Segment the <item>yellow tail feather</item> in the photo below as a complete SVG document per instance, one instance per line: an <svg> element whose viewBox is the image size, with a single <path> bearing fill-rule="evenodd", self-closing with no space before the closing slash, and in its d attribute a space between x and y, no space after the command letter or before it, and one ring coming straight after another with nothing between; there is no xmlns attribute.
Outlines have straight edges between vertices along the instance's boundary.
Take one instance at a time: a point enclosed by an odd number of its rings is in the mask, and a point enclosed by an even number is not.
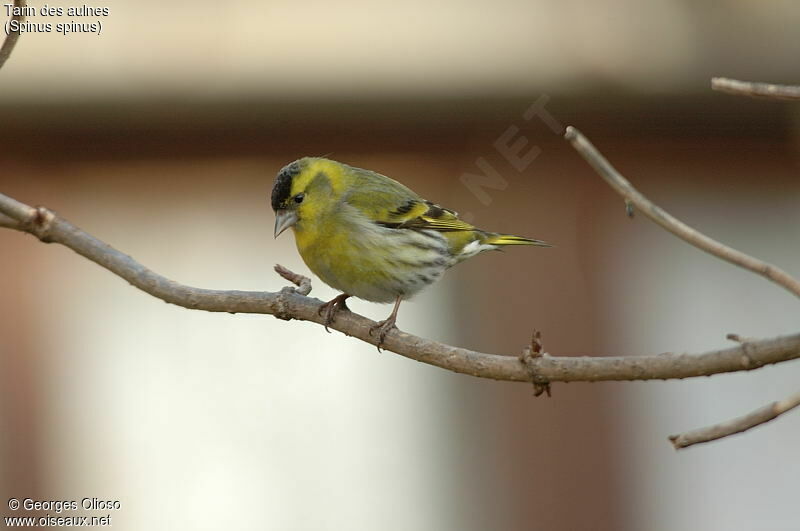
<svg viewBox="0 0 800 531"><path fill-rule="evenodd" d="M541 240L531 239L512 235L494 234L490 234L483 243L491 245L531 245L543 247L552 247L552 245Z"/></svg>

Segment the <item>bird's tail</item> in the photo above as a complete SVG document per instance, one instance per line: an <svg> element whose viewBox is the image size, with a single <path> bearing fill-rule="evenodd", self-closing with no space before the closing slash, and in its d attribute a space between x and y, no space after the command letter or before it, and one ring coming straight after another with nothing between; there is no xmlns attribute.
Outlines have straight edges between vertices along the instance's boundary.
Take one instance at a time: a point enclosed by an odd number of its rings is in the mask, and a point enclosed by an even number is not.
<svg viewBox="0 0 800 531"><path fill-rule="evenodd" d="M490 245L504 246L505 245L530 245L544 247L552 247L552 245L544 241L540 240L526 238L512 235L496 234L488 234L486 239L482 243Z"/></svg>

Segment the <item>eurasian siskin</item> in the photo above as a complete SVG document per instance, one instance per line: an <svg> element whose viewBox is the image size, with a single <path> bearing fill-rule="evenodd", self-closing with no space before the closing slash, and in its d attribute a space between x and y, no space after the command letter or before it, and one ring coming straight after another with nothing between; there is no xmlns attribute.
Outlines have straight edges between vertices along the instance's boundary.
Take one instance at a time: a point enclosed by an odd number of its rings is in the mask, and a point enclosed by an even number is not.
<svg viewBox="0 0 800 531"><path fill-rule="evenodd" d="M373 327L369 333L379 333L379 347L390 329L394 328L400 302L439 279L448 268L481 252L509 245L550 246L543 241L483 231L459 219L456 213L424 199L405 186L383 175L324 158L305 157L289 164L278 172L271 195L271 205L276 214L275 238L291 226L294 232L297 248L306 265L324 282L343 293L321 307L320 314L324 312L326 325L331 323L339 309L347 309L345 301L350 296L381 303L396 302L390 316Z"/></svg>

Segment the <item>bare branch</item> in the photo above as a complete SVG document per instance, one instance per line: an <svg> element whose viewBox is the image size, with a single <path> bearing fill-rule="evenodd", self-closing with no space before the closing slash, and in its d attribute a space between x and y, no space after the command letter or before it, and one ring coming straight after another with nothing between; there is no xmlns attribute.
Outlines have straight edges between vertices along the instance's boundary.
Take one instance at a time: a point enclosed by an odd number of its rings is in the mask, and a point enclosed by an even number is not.
<svg viewBox="0 0 800 531"><path fill-rule="evenodd" d="M727 78L716 77L711 79L711 89L719 91L742 96L746 96L754 98L796 101L800 100L800 86L788 85L781 85L759 82L750 82L731 79Z"/></svg>
<svg viewBox="0 0 800 531"><path fill-rule="evenodd" d="M677 219L653 203L632 186L630 182L622 176L581 132L569 125L564 136L581 155L610 186L651 220L690 244L717 257L762 276L783 287L800 298L800 282L781 269L723 244L707 236Z"/></svg>
<svg viewBox="0 0 800 531"><path fill-rule="evenodd" d="M670 436L669 439L676 449L682 449L693 445L712 441L746 431L759 425L768 422L800 405L800 392L785 399L760 408L744 416L711 426L680 434Z"/></svg>
<svg viewBox="0 0 800 531"><path fill-rule="evenodd" d="M408 334L394 329L386 337L383 348L415 360L464 374L500 380L530 382L532 373L543 382L676 379L755 369L767 365L800 358L800 334L747 342L730 348L698 354L666 354L637 357L537 357L520 360L518 356L489 354L451 346ZM33 234L43 241L59 243L107 269L143 291L169 303L187 308L214 312L270 314L283 319L295 319L324 324L324 317L319 312L322 301L304 296L292 289L285 289L277 293L213 290L190 287L168 279L148 269L133 259L78 228L44 207L33 208L0 193L0 213L19 222L18 229ZM340 312L330 327L374 345L377 339L368 332L375 322L351 312Z"/></svg>
<svg viewBox="0 0 800 531"><path fill-rule="evenodd" d="M19 31L11 31L6 37L3 44L0 48L0 69L2 67L11 54L18 40L20 35ZM27 3L26 0L14 0L14 8L25 8ZM17 21L22 22L26 18L22 15L15 15L10 19L13 21Z"/></svg>

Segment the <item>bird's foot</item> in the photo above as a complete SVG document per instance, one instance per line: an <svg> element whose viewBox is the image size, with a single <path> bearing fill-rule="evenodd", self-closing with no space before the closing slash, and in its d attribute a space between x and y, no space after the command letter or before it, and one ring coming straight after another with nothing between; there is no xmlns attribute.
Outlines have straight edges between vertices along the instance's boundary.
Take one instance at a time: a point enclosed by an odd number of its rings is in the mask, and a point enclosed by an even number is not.
<svg viewBox="0 0 800 531"><path fill-rule="evenodd" d="M324 327L326 331L330 333L329 326L334 320L339 310L350 311L345 300L351 296L347 294L341 294L333 299L321 305L318 310L318 314L324 317Z"/></svg>
<svg viewBox="0 0 800 531"><path fill-rule="evenodd" d="M377 345L378 351L381 352L386 335L393 329L397 329L396 322L396 316L392 315L387 319L377 323L369 329L369 334L372 336L377 333L379 339Z"/></svg>

